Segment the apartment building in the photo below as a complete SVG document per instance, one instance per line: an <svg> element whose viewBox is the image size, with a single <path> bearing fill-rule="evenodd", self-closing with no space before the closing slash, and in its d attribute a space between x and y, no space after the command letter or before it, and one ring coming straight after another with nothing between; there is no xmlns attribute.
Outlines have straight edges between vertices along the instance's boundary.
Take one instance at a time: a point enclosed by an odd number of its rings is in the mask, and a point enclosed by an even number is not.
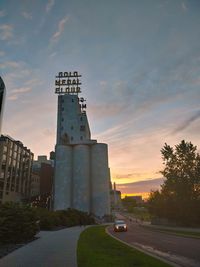
<svg viewBox="0 0 200 267"><path fill-rule="evenodd" d="M34 156L32 152L19 141L17 141L10 137L9 136L1 135L0 140L0 202L4 203L8 201L19 202L26 200L30 198L31 169L32 169L33 158Z"/></svg>

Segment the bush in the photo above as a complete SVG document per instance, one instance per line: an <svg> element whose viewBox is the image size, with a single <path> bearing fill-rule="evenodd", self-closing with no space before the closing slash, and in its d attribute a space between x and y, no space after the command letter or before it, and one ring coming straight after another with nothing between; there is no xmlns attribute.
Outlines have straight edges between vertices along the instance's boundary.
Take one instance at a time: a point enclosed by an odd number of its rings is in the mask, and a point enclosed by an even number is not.
<svg viewBox="0 0 200 267"><path fill-rule="evenodd" d="M40 221L40 226L41 230L50 230L54 229L58 227L70 227L78 225L86 225L95 224L94 220L88 213L80 211L73 209L54 211L49 211L45 209L41 208L37 208L36 211Z"/></svg>
<svg viewBox="0 0 200 267"><path fill-rule="evenodd" d="M11 203L0 204L0 241L3 243L18 243L26 241L32 239L39 230L38 222L38 218L36 213L35 210L30 207L26 205L21 205L17 203L15 203L9 202Z"/></svg>

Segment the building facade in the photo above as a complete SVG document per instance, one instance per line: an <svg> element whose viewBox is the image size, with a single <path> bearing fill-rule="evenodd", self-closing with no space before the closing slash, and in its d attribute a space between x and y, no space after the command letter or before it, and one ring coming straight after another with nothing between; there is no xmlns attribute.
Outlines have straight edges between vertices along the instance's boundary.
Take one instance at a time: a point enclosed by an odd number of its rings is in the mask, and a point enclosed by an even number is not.
<svg viewBox="0 0 200 267"><path fill-rule="evenodd" d="M86 112L86 108L85 99L79 98L78 94L80 92L73 89L75 87L70 87L70 84L80 84L75 73L66 75L68 85L63 92L63 87L59 86L65 82L65 75L59 73L58 80L56 80L56 91L59 95L58 100L57 137L57 142L55 152L55 169L54 192L54 210L60 210L69 208L73 208L87 212L95 215L101 217L106 214L110 214L110 176L108 164L108 151L107 144L99 143L91 138L90 130Z"/></svg>
<svg viewBox="0 0 200 267"><path fill-rule="evenodd" d="M3 114L4 102L6 90L5 85L1 77L0 78L0 135L1 133L1 127Z"/></svg>
<svg viewBox="0 0 200 267"><path fill-rule="evenodd" d="M40 177L38 173L32 172L31 175L30 190L30 198L33 199L31 198L36 197L40 195Z"/></svg>
<svg viewBox="0 0 200 267"><path fill-rule="evenodd" d="M6 202L8 201L19 202L29 198L30 196L31 171L32 167L33 159L34 156L32 152L19 141L17 141L8 136L1 135L0 140L0 202Z"/></svg>

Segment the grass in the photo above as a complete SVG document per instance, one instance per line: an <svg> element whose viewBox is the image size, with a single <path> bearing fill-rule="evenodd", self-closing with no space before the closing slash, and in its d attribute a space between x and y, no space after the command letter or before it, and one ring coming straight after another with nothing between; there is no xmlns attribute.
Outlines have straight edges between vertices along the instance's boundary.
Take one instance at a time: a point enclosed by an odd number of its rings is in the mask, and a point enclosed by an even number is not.
<svg viewBox="0 0 200 267"><path fill-rule="evenodd" d="M78 267L124 267L168 267L171 266L158 260L139 251L124 244L109 236L105 231L105 226L94 226L87 229L81 233L78 243L78 248L77 252L78 260Z"/></svg>
<svg viewBox="0 0 200 267"><path fill-rule="evenodd" d="M146 208L142 208L137 207L133 208L132 212L129 212L129 216L133 216L138 219L144 221L150 221L151 219L151 218L150 214Z"/></svg>

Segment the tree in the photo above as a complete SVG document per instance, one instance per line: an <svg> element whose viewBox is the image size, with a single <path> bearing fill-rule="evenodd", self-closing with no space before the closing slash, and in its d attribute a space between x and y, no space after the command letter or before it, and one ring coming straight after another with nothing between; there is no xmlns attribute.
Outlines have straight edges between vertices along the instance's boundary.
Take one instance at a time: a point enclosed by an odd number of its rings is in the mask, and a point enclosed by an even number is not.
<svg viewBox="0 0 200 267"><path fill-rule="evenodd" d="M136 200L130 197L124 196L126 197L122 199L122 203L125 208L126 208L128 212L133 212L134 208L135 206L136 208Z"/></svg>
<svg viewBox="0 0 200 267"><path fill-rule="evenodd" d="M155 215L183 225L200 225L200 156L197 151L197 147L190 142L185 142L184 140L174 148L166 144L165 144L161 151L163 162L165 166L161 173L165 179L160 191L151 192L149 200L149 209L151 213Z"/></svg>

